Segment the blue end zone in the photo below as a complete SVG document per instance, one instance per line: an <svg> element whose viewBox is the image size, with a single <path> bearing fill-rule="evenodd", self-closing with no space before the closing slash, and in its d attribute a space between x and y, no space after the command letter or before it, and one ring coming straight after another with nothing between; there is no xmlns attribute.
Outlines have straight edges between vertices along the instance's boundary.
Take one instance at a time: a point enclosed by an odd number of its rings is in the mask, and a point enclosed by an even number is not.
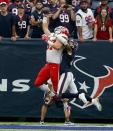
<svg viewBox="0 0 113 131"><path fill-rule="evenodd" d="M93 126L84 125L80 125L76 124L78 125L75 124L74 126L70 126L58 125L37 125L23 124L0 124L0 129L27 129L25 130L34 129L34 130L37 129L35 130L40 129L55 130L79 130L77 131L81 130L79 131L85 131L83 130L87 131L85 130L90 131L88 130L92 131L90 130L94 131L92 130L105 131L103 130L109 131L113 131L113 126L97 126L91 125Z"/></svg>

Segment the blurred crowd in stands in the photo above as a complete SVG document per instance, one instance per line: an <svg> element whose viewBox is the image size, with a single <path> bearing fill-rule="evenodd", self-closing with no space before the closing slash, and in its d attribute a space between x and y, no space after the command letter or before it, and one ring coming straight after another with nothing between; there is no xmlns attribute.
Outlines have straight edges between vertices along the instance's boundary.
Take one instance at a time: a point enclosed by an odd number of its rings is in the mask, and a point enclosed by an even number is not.
<svg viewBox="0 0 113 131"><path fill-rule="evenodd" d="M23 38L27 39L34 38L41 38L41 37L44 32L43 33L42 23L44 15L48 16L50 20L49 26L49 30L53 32L54 28L58 26L64 26L68 28L70 33L70 37L72 37L76 39L78 39L82 42L91 39L95 41L98 40L109 40L111 43L113 40L113 0L10 0L12 1L6 0L0 0L0 41L4 38L11 38L14 42L18 38Z"/></svg>

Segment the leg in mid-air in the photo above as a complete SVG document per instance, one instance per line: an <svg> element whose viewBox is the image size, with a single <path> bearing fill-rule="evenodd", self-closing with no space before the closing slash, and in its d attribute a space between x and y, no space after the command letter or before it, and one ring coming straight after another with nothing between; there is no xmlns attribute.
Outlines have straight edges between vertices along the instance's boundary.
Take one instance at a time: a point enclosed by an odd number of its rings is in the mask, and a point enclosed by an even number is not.
<svg viewBox="0 0 113 131"><path fill-rule="evenodd" d="M85 105L89 105L87 104L92 103L95 107L96 105L96 107L98 111L102 111L102 107L100 103L98 98L92 98L88 95L87 95L85 90L81 89L78 90L78 94L76 91L77 88L73 79L70 83L69 88L69 92L72 94L67 94L68 98L70 97L71 98L79 98ZM64 95L66 95L65 93Z"/></svg>
<svg viewBox="0 0 113 131"><path fill-rule="evenodd" d="M96 106L96 107L98 111L102 111L102 106L99 101L99 98L92 98L86 94L85 93L86 100L87 98L88 103L84 105L87 105L91 103L95 106Z"/></svg>
<svg viewBox="0 0 113 131"><path fill-rule="evenodd" d="M63 73L60 78L59 83L57 94L60 94L62 99L65 98L70 98L68 99L73 98L78 98L86 105L90 103L91 103L96 106L96 107L100 112L102 109L102 107L100 103L98 98L94 98L94 99L87 95L86 96L86 92L82 89L78 90L77 89L76 85L74 81L73 74L72 72L66 72L68 73ZM70 92L66 93L67 89L68 91Z"/></svg>
<svg viewBox="0 0 113 131"><path fill-rule="evenodd" d="M76 85L74 82L73 73L71 72L65 72L67 73L63 73L60 77L59 83L58 86L57 95L60 96L62 97L60 98L78 98L84 102L85 104L88 103L88 102L84 94L84 92L78 92ZM66 93L66 91L69 91L69 93Z"/></svg>
<svg viewBox="0 0 113 131"><path fill-rule="evenodd" d="M73 93L63 93L61 97L62 99L67 98L71 99L74 98L78 98L79 96L79 99L83 101L85 107L86 105L87 107L87 105L92 103L95 107L96 105L96 109L97 107L98 111L102 111L102 107L100 103L98 98L92 98L85 93L83 92L85 91L79 91L77 94Z"/></svg>
<svg viewBox="0 0 113 131"><path fill-rule="evenodd" d="M47 64L45 64L39 72L35 80L34 85L39 88L43 91L45 92L49 92L50 90L46 84L45 86L45 84L50 77L49 69L49 65Z"/></svg>

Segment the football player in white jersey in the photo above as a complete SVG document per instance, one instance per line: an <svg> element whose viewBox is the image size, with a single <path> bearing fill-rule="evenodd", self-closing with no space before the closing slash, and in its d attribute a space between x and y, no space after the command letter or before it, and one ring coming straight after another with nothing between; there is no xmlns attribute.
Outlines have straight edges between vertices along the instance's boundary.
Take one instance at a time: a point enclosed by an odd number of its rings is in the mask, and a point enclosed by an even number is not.
<svg viewBox="0 0 113 131"><path fill-rule="evenodd" d="M47 50L46 51L46 61L47 63L42 68L38 74L36 78L35 83L34 83L36 87L38 87L42 90L46 92L50 92L50 90L45 84L48 79L51 78L51 79L55 93L57 93L58 84L59 78L59 70L60 64L62 57L62 52L65 47L69 49L70 49L68 45L68 38L69 32L67 28L61 26L56 28L55 27L54 33L51 33L48 28L48 18L46 15L43 19L43 29L45 34L44 34L42 38L47 42L48 46Z"/></svg>
<svg viewBox="0 0 113 131"><path fill-rule="evenodd" d="M88 7L88 1L86 0L81 0L80 5L80 9L77 11L76 16L76 22L78 37L78 39L82 42L85 40L92 39L93 37L93 31L94 21L95 21L93 13L91 9L89 8Z"/></svg>

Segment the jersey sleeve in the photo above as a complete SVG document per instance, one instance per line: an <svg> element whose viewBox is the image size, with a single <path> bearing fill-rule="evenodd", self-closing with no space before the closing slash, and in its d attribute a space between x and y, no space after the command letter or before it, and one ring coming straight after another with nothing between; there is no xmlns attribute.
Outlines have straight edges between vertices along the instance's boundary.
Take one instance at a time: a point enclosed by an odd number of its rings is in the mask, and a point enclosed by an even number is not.
<svg viewBox="0 0 113 131"><path fill-rule="evenodd" d="M79 14L77 14L76 17L76 26L82 26L82 16Z"/></svg>

